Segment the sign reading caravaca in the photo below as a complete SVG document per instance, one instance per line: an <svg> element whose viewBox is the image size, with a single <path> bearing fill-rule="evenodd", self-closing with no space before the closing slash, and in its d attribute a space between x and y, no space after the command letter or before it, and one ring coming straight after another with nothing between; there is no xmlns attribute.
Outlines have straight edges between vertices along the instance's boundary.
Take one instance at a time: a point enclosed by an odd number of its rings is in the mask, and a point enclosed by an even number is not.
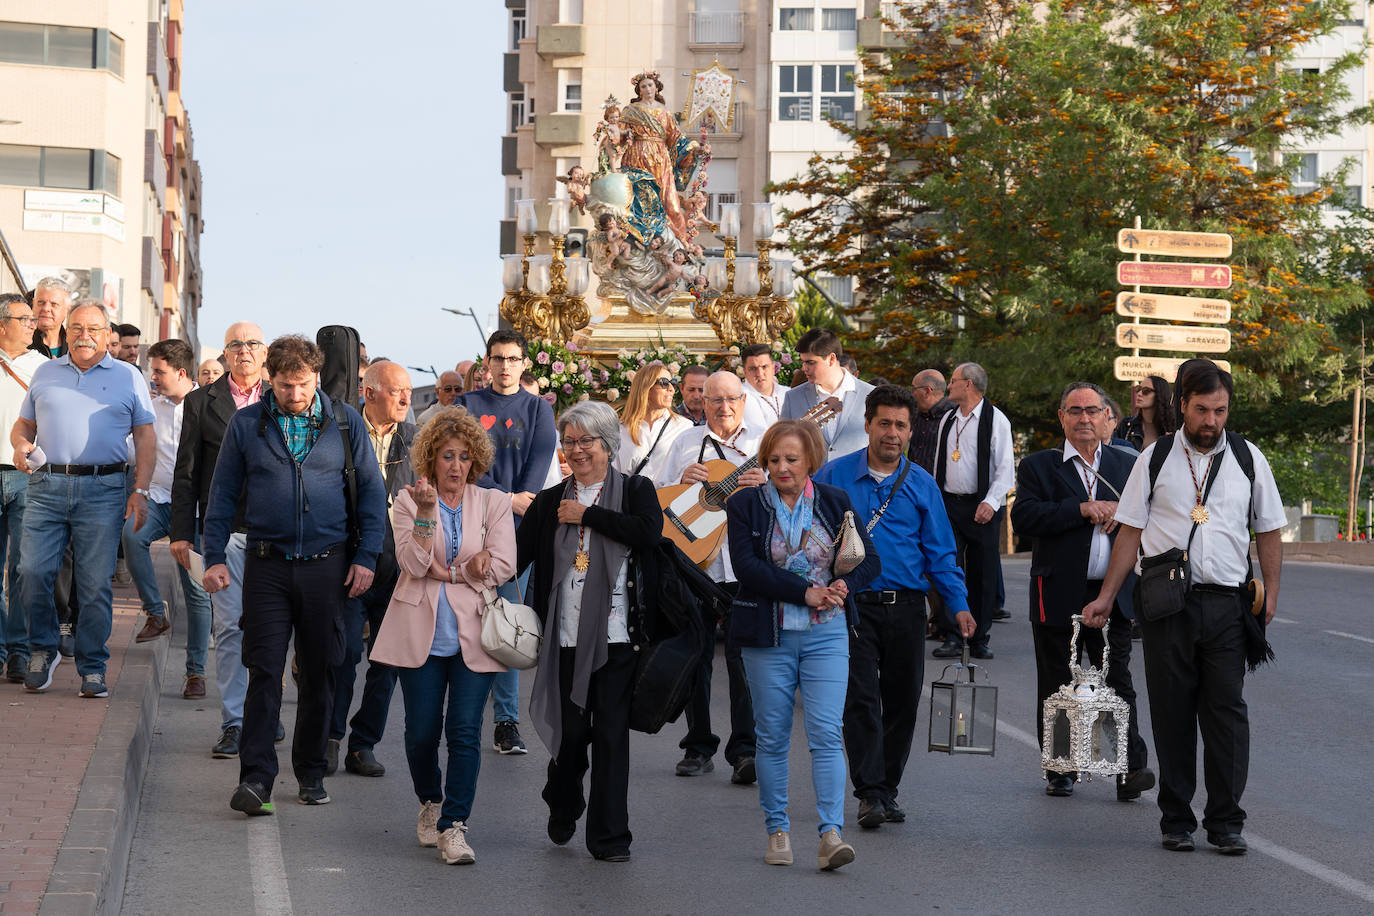
<svg viewBox="0 0 1374 916"><path fill-rule="evenodd" d="M1117 238L1117 248L1126 253L1149 255L1162 255L1209 258L1224 258L1232 255L1232 240L1229 234L1217 233L1131 229L1120 229Z"/></svg>
<svg viewBox="0 0 1374 916"><path fill-rule="evenodd" d="M1116 380L1131 382L1142 381L1153 374L1172 381L1176 376L1178 368L1185 360L1181 358L1118 356L1114 363L1114 372ZM1212 360L1218 367L1228 372L1232 369L1228 360Z"/></svg>
<svg viewBox="0 0 1374 916"><path fill-rule="evenodd" d="M1231 267L1227 265L1179 262L1150 262L1131 261L1117 263L1117 282L1125 286L1156 286L1186 288L1227 289L1232 283Z"/></svg>
<svg viewBox="0 0 1374 916"><path fill-rule="evenodd" d="M1117 325L1116 338L1118 346L1135 349L1168 350L1202 353L1223 353L1229 350L1231 343L1231 334L1227 329L1182 325L1142 324L1122 323Z"/></svg>
<svg viewBox="0 0 1374 916"><path fill-rule="evenodd" d="M1131 292L1122 291L1116 295L1116 313L1124 317L1222 324L1229 322L1231 315L1229 300Z"/></svg>

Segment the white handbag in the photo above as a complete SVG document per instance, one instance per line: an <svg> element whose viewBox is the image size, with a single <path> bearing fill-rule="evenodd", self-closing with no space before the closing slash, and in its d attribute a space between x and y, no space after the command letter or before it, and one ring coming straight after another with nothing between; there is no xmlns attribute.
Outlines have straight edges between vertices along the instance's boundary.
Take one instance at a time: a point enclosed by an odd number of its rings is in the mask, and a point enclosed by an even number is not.
<svg viewBox="0 0 1374 916"><path fill-rule="evenodd" d="M542 641L542 628L538 617L532 607L508 601L489 588L483 588L484 607L482 611L481 644L484 651L494 659L509 668L528 669L536 666Z"/></svg>

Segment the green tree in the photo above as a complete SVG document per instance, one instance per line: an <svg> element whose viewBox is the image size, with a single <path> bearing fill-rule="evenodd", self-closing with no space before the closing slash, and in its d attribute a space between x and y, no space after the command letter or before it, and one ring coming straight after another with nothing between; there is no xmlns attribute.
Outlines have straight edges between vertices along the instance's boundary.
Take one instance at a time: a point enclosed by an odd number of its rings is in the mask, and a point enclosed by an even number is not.
<svg viewBox="0 0 1374 916"><path fill-rule="evenodd" d="M788 347L795 349L797 341L808 331L815 328L822 328L839 332L844 330L844 321L840 314L830 302L808 283L801 282L797 286L797 291L793 299L797 317L793 326L783 333L782 340Z"/></svg>
<svg viewBox="0 0 1374 916"><path fill-rule="evenodd" d="M992 375L992 394L1020 429L1048 428L1060 387L1070 379L1110 380L1114 346L1116 233L1139 216L1144 227L1229 232L1235 240L1231 359L1246 403L1263 403L1326 364L1341 349L1330 321L1366 301L1362 285L1310 256L1331 242L1320 210L1338 175L1309 191L1294 189L1289 154L1300 144L1368 119L1366 108L1351 108L1343 80L1363 59L1355 52L1334 58L1315 76L1294 69L1297 48L1330 32L1347 14L1347 3L1320 0L1053 0L1046 5L1016 0L927 0L907 6L897 27L905 46L865 56L862 86L868 118L845 130L854 141L851 154L813 159L806 173L771 189L803 202L783 214L788 235L805 267L854 278L873 321L847 341L872 371L899 378L922 366L976 359Z"/></svg>

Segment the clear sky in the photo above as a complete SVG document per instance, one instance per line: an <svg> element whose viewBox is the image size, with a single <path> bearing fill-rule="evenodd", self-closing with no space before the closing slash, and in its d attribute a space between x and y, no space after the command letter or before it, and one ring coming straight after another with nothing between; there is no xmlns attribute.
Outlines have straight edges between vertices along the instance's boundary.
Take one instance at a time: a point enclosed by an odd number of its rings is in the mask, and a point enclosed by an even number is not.
<svg viewBox="0 0 1374 916"><path fill-rule="evenodd" d="M270 339L287 331L313 334L326 323L356 326L369 352L411 366L447 368L481 350L481 338L471 318L442 312L441 307L474 308L484 328L495 321L501 291L498 222L503 215L500 146L506 107L501 78L508 13L496 0L423 0L393 4L347 0L192 2L186 4L182 88L204 177L205 230L201 239L205 297L199 320L203 344L220 347L224 329L235 320L256 320ZM414 385L427 384L433 377L412 371Z"/></svg>

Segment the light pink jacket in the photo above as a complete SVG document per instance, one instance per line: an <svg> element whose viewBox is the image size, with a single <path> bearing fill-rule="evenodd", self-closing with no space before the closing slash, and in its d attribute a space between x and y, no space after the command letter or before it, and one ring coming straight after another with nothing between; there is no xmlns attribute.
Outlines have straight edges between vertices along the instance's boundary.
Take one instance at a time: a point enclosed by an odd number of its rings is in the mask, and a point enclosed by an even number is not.
<svg viewBox="0 0 1374 916"><path fill-rule="evenodd" d="M503 492L467 484L463 497L462 541L455 563L461 573L457 585L427 576L431 558L443 566L447 557L446 536L441 522L430 540L413 537L417 505L405 490L393 502L393 521L399 577L370 655L372 660L398 667L419 668L427 661L435 632L440 589L445 589L449 605L457 618L461 655L466 666L474 672L503 672L508 670L485 653L480 642L483 586L493 589L513 576L516 553L514 527L509 496ZM471 579L465 568L468 560L485 548L491 552L491 568L485 580Z"/></svg>

